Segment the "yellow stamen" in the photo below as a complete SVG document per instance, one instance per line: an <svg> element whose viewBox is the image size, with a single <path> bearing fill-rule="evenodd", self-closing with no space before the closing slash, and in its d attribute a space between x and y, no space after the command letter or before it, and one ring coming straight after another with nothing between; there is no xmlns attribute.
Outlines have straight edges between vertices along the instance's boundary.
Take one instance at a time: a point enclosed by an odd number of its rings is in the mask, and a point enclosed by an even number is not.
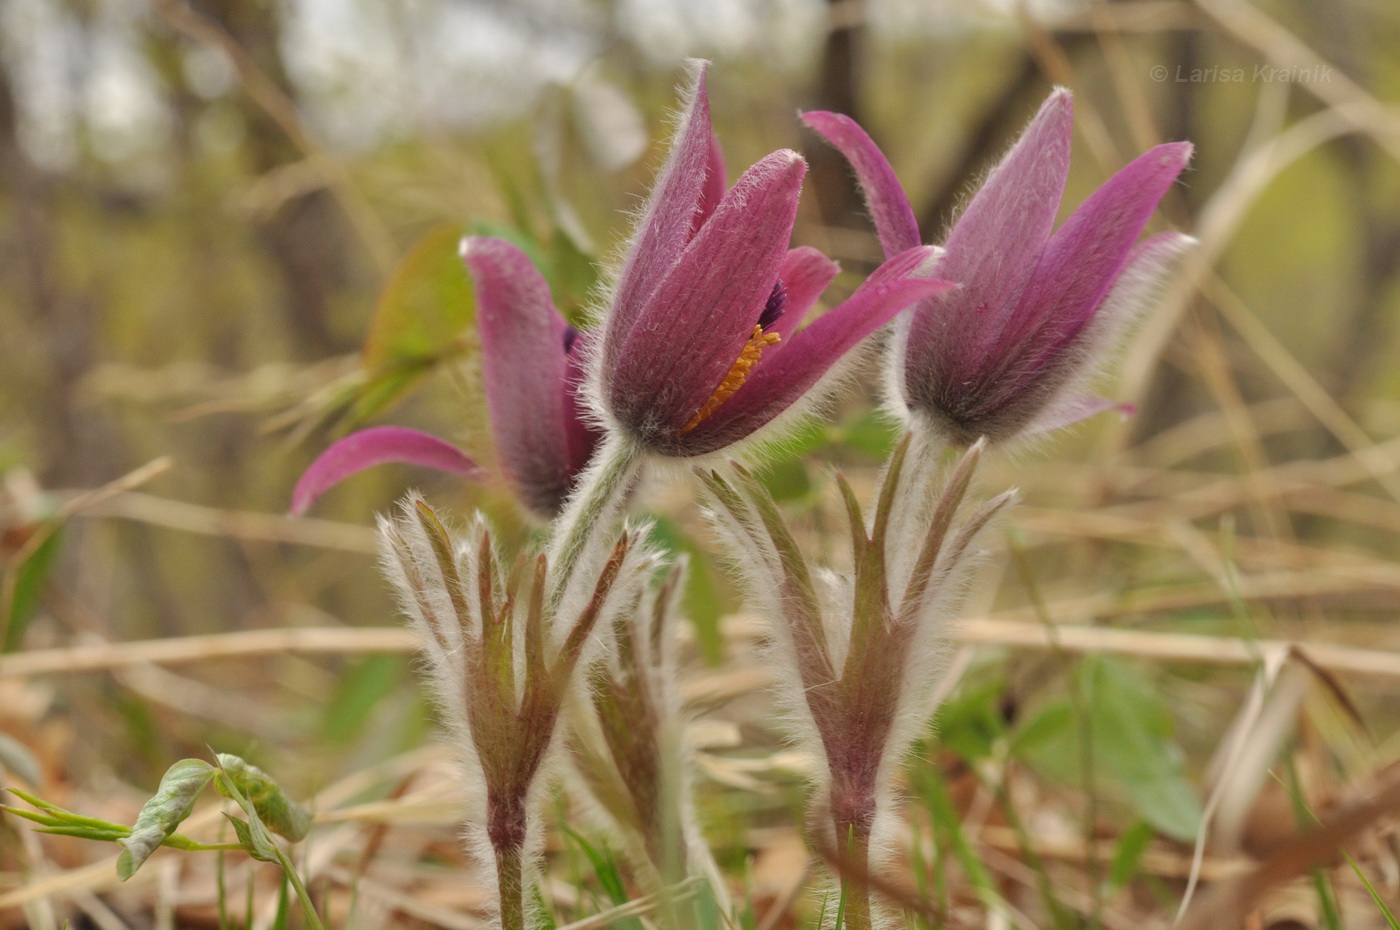
<svg viewBox="0 0 1400 930"><path fill-rule="evenodd" d="M761 326L756 325L752 334L744 346L733 366L710 397L702 406L680 433L685 434L694 429L732 396L745 382L751 369L758 362L764 348L779 343L781 338L777 332L765 332Z"/></svg>

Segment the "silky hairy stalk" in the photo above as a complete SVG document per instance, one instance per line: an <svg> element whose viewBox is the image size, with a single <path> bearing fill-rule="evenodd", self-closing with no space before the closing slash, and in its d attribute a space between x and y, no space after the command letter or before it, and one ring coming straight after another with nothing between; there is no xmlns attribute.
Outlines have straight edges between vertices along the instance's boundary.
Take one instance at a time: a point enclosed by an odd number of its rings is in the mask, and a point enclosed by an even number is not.
<svg viewBox="0 0 1400 930"><path fill-rule="evenodd" d="M518 558L508 571L503 571L486 524L478 515L465 536L453 536L428 504L409 496L396 520L381 519L385 571L399 593L401 605L420 637L434 691L459 759L468 802L467 839L479 861L489 863L497 893L499 925L506 930L523 930L531 924L532 875L540 841L540 811L549 763L556 749L561 709L579 674L594 659L595 630L617 624L618 611L636 602L656 564L656 557L642 545L638 532L624 531L593 576L591 590L577 608L564 613L548 604L549 564L545 556Z"/></svg>
<svg viewBox="0 0 1400 930"><path fill-rule="evenodd" d="M736 464L728 474L701 472L710 517L747 580L750 596L772 620L774 663L784 675L780 694L788 710L792 735L821 763L808 806L809 840L833 864L842 884L844 925L859 930L874 927L881 914L869 895L869 877L878 876L881 822L889 818L895 774L913 741L927 724L956 606L965 587L978 535L1015 498L1012 491L961 514L983 445L975 443L942 483L931 480L932 462L908 460L912 438L906 435L889 462L869 526L849 485L837 476L850 527L853 567L847 572L811 570L771 496L752 475Z"/></svg>
<svg viewBox="0 0 1400 930"><path fill-rule="evenodd" d="M660 896L664 926L694 925L680 901L670 900L670 889L695 876L707 880L722 911L728 911L726 888L698 829L692 797L691 772L679 684L676 630L681 621L679 595L684 586L685 565L674 565L655 591L647 592L615 618L606 655L592 666L588 678L590 706L573 717L571 764L596 819L615 840L642 890Z"/></svg>

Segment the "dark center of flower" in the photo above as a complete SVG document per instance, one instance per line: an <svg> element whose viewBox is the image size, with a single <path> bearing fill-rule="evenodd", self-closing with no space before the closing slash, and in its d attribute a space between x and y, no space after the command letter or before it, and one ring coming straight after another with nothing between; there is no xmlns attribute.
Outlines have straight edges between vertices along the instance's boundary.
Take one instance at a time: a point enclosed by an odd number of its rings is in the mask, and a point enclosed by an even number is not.
<svg viewBox="0 0 1400 930"><path fill-rule="evenodd" d="M787 294L784 282L780 279L775 282L758 321L758 326L765 331L771 328L784 314L787 302Z"/></svg>
<svg viewBox="0 0 1400 930"><path fill-rule="evenodd" d="M578 331L572 326L567 324L563 334L563 344L565 355L571 354L575 343L579 335Z"/></svg>

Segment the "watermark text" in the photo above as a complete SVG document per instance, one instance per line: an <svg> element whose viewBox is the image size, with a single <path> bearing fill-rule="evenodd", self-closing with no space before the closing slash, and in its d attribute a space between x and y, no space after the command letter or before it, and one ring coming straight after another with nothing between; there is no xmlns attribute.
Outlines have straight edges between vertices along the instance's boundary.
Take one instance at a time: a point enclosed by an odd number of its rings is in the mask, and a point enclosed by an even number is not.
<svg viewBox="0 0 1400 930"><path fill-rule="evenodd" d="M1228 84L1265 83L1320 83L1332 80L1334 70L1331 66L1321 65L1309 67L1281 67L1265 64L1248 67L1190 67L1178 64L1174 66L1156 65L1149 69L1148 75L1155 83Z"/></svg>

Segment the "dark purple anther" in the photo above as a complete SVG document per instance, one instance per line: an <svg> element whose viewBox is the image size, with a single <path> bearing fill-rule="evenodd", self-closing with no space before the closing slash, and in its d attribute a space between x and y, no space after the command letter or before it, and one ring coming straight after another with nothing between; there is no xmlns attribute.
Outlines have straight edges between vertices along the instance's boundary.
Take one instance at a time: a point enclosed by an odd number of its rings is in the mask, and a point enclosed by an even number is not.
<svg viewBox="0 0 1400 930"><path fill-rule="evenodd" d="M782 280L778 279L774 284L758 321L759 327L766 332L781 318L785 311L787 303L787 291Z"/></svg>

